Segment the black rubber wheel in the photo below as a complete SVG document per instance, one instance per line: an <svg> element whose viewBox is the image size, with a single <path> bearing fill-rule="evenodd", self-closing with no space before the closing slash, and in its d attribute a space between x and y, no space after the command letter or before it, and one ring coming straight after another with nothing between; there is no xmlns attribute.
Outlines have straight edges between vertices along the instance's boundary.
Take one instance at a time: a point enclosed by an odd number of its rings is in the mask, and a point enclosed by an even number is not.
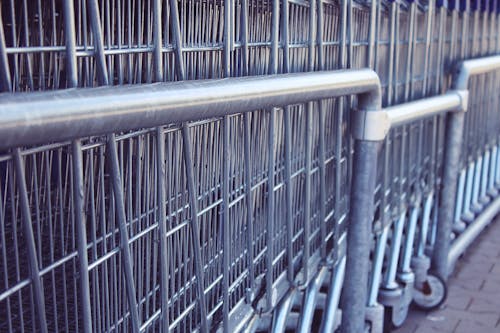
<svg viewBox="0 0 500 333"><path fill-rule="evenodd" d="M394 313L395 309L392 307L385 307L384 314L384 330L383 328L384 333L389 333L393 330L402 327L405 322L407 315L408 311L408 307L402 310L403 311L404 310L405 314L399 318L395 318Z"/></svg>
<svg viewBox="0 0 500 333"><path fill-rule="evenodd" d="M414 289L413 302L417 307L423 310L430 311L437 309L445 302L447 295L447 288L446 284L444 280L438 276L431 274L429 274L426 282L425 282L420 290L416 288Z"/></svg>
<svg viewBox="0 0 500 333"><path fill-rule="evenodd" d="M392 319L392 307L385 307L384 312L384 323L383 332L386 333L390 333L395 327L393 326Z"/></svg>

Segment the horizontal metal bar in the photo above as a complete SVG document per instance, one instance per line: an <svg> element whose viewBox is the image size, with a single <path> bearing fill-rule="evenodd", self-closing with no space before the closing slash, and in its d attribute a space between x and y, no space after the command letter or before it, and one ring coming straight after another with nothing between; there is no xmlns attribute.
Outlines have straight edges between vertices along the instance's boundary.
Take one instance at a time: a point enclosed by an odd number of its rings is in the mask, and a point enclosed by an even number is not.
<svg viewBox="0 0 500 333"><path fill-rule="evenodd" d="M387 114L391 127L399 126L413 122L418 120L452 111L465 111L467 104L467 91L452 91L443 95L434 97L427 98L407 103L389 107L384 109Z"/></svg>
<svg viewBox="0 0 500 333"><path fill-rule="evenodd" d="M388 133L390 128L406 124L429 117L445 113L451 111L458 111L462 112L466 111L468 102L468 90L451 91L443 95L434 97L427 98L411 102L388 107L379 112L353 111L352 118L353 125L352 130L352 134L354 138L362 140L374 141L383 140Z"/></svg>
<svg viewBox="0 0 500 333"><path fill-rule="evenodd" d="M467 89L469 80L471 76L488 73L496 70L500 70L500 55L496 56L486 57L476 59L463 61L460 66L457 73L458 73L454 81L454 89L461 90Z"/></svg>
<svg viewBox="0 0 500 333"><path fill-rule="evenodd" d="M93 89L71 89L53 92L6 94L0 95L0 149L25 145L39 144L49 141L59 141L134 129L160 126L165 124L219 117L226 115L285 105L295 104L307 101L359 94L359 104L365 109L375 111L380 109L380 80L373 70L363 69L359 70L301 73L258 77L235 78L206 81L190 81L144 85L109 87Z"/></svg>
<svg viewBox="0 0 500 333"><path fill-rule="evenodd" d="M448 269L450 272L454 264L459 257L476 238L482 231L495 217L500 211L500 197L498 197L485 209L451 245L450 250L448 254Z"/></svg>

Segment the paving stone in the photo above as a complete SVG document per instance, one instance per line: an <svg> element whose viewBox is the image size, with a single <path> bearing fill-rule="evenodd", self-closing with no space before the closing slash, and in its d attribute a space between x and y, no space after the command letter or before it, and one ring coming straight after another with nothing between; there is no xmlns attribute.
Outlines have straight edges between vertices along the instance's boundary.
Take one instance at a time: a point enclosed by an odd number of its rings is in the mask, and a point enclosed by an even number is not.
<svg viewBox="0 0 500 333"><path fill-rule="evenodd" d="M483 298L479 298L477 297L471 300L470 306L466 309L470 312L477 313L491 313L497 315L499 314L499 306L500 301L487 300Z"/></svg>
<svg viewBox="0 0 500 333"><path fill-rule="evenodd" d="M500 261L498 261L491 270L490 273L491 274L498 276L500 276Z"/></svg>
<svg viewBox="0 0 500 333"><path fill-rule="evenodd" d="M470 304L474 300L489 302L493 304L500 310L500 297L491 297L490 293L482 292L478 292L467 290L453 284L448 290L448 298L445 306L450 306L457 309L459 307L450 305L456 305L455 303L458 298L460 303L460 298L464 298L461 300L463 303L463 299L470 299Z"/></svg>
<svg viewBox="0 0 500 333"><path fill-rule="evenodd" d="M468 259L464 261L464 265L461 269L457 276L459 276L462 271L475 271L478 273L485 273L489 272L494 265L498 262L496 258L490 258L483 256L477 256L473 257L468 257Z"/></svg>
<svg viewBox="0 0 500 333"><path fill-rule="evenodd" d="M430 331L443 332L453 332L456 327L461 319L447 316L443 316L438 314L433 313L428 315L425 320L421 321L418 325L418 328L416 332L426 332Z"/></svg>
<svg viewBox="0 0 500 333"><path fill-rule="evenodd" d="M456 281L454 281L454 284L466 290L474 291L478 291L482 290L483 287L484 289L484 284L487 282L482 279L477 277L473 278L474 277L470 277L466 279L465 278L463 279L461 278Z"/></svg>
<svg viewBox="0 0 500 333"><path fill-rule="evenodd" d="M423 325L424 326L420 326L413 332L416 333L450 333L452 332L445 331L431 327L430 327Z"/></svg>
<svg viewBox="0 0 500 333"><path fill-rule="evenodd" d="M476 322L464 321L460 321L457 327L453 333L500 333L499 328L485 326Z"/></svg>
<svg viewBox="0 0 500 333"><path fill-rule="evenodd" d="M465 310L469 307L473 300L472 296L462 292L463 293L450 293L448 296L447 301L446 303L448 307L458 310Z"/></svg>
<svg viewBox="0 0 500 333"><path fill-rule="evenodd" d="M489 280L486 280L482 288L481 289L482 292L485 292L497 297L500 296L500 281L498 281L491 279L487 279Z"/></svg>
<svg viewBox="0 0 500 333"><path fill-rule="evenodd" d="M495 327L497 323L499 315L498 313L478 312L474 312L470 311L470 308L466 310L458 310L448 306L445 306L444 308L434 312L433 315L437 317L443 316L447 319L466 320L483 324L489 327Z"/></svg>

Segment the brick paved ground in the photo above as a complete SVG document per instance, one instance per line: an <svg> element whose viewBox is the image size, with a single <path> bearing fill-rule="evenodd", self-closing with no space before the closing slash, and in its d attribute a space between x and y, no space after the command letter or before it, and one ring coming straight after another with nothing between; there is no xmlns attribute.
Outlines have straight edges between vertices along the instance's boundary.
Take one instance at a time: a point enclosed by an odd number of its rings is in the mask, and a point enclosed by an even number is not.
<svg viewBox="0 0 500 333"><path fill-rule="evenodd" d="M496 222L492 223L471 246L466 254L458 262L454 273L450 278L448 299L442 308L431 313L426 313L413 309L406 323L399 329L392 333L431 333L435 332L450 333L500 333L500 219L497 218Z"/></svg>

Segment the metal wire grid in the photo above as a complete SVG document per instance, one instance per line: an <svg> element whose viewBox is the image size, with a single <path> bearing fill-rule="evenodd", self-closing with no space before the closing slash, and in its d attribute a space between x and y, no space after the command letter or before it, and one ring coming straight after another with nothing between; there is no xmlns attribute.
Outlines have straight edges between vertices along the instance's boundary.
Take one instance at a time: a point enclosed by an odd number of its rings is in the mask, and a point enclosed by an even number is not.
<svg viewBox="0 0 500 333"><path fill-rule="evenodd" d="M461 221L469 222L471 216L475 216L477 207L483 205L488 194L499 180L496 172L498 165L497 155L498 137L496 130L499 126L497 109L498 97L498 72L472 77L469 85L471 93L477 94L469 100L469 112L465 115L464 136L461 165L462 169L458 183L457 204L455 214L456 232L461 232L463 227L459 227Z"/></svg>
<svg viewBox="0 0 500 333"><path fill-rule="evenodd" d="M230 1L96 0L75 0L73 6L55 0L25 1L6 0L2 2L2 30L0 38L4 45L0 50L2 65L6 72L2 78L3 90L16 91L58 89L73 86L75 80L79 86L90 87L100 84L127 84L184 79L219 78L227 75L224 63L224 49L227 49L232 76L258 75L287 71L305 71L317 67L319 60L336 68L338 56L330 57L332 50L338 50L339 5L334 1L311 2L315 10L311 12L309 1L285 1L281 7L278 1L256 1L252 0ZM321 43L325 50L322 59L308 55L312 43ZM76 73L69 73L68 66L76 65ZM272 64L273 53L279 50L279 55ZM318 19L321 27L321 34L317 33ZM316 41L318 35L323 35L324 39ZM164 64L159 69L155 61Z"/></svg>
<svg viewBox="0 0 500 333"><path fill-rule="evenodd" d="M394 63L395 69L386 71L395 76L389 81L394 83L389 86L387 92L388 98L398 101L402 97L407 101L415 95L420 95L427 90L428 76L433 70L429 64L428 59L430 52L424 50L429 49L430 40L429 33L431 21L420 19L418 25L414 19L410 24L407 14L415 19L426 15L419 13L421 9L413 5L402 14L400 6L394 4L391 20L394 20L394 34L399 27L399 42L395 45L394 52L389 55L389 63ZM378 214L398 215L401 208L407 204L405 196L411 186L409 178L411 173L417 172L418 165L414 159L417 158L417 151L408 151L419 146L420 142L418 137L427 125L423 121L418 123L394 129L389 135L379 159L380 167L378 171L379 187L377 203L380 205ZM396 211L388 211L390 205ZM386 217L379 215L381 219L388 221ZM398 96L392 94L399 91ZM401 39L401 35L408 36ZM409 156L411 160L406 160ZM423 21L427 21L425 25Z"/></svg>
<svg viewBox="0 0 500 333"><path fill-rule="evenodd" d="M476 93L469 99L469 110L471 111L466 113L466 117L464 131L464 138L462 160L464 164L473 160L482 155L487 149L496 144L497 136L495 131L498 127L498 122L495 104L498 98L498 84L497 80L498 72L477 76L471 79L470 85L471 94Z"/></svg>
<svg viewBox="0 0 500 333"><path fill-rule="evenodd" d="M431 200L437 201L434 195L439 185L440 169L443 160L444 142L444 117L440 116L392 129L386 139L379 156L378 185L376 193L376 209L369 295L367 301L367 306L375 306L380 285L385 288L395 288L396 272L409 271L411 254L422 255L429 234L427 227L421 228L424 219L431 218L423 208L426 201ZM434 14L440 8L435 8L432 2L427 8L414 3L407 6L392 4L390 21L394 22L393 33L395 44L387 62L395 66L387 73L395 78L388 78L390 83L387 92L387 99L390 104L405 102L440 92L445 55L443 51L444 11L439 15ZM416 233L411 233L410 215L416 212L418 217ZM432 30L440 32L436 39L431 36ZM409 247L410 256L404 255ZM393 260L392 255L401 260Z"/></svg>
<svg viewBox="0 0 500 333"><path fill-rule="evenodd" d="M222 252L225 247L222 243L222 206L227 202L232 223L231 231L230 310L244 299L253 279L264 274L268 247L269 210L266 198L269 184L268 153L269 145L275 145L276 172L273 172L275 204L273 231L273 282L285 272L290 255L286 253L285 226L284 167L283 119L281 110L275 121L276 141L270 144L267 132L269 121L267 113L256 112L249 116L247 132L243 135L244 116L232 117L230 129L231 146L221 150L221 122L206 122L191 126L190 142L193 167L192 173L198 199L197 204L203 281L207 316L217 324L221 309ZM111 197L109 154L102 140L93 140L83 146L84 176L87 225L92 317L95 331L123 330L140 324L142 328L155 326L159 316L160 295L158 233L158 191L156 145L155 136L143 131L118 138L116 142L124 197L128 242L121 239L123 232L120 228L115 195ZM36 252L45 292L52 291L52 295L41 295L45 302L45 319L52 331L77 329L81 311L78 305L78 275L72 191L72 161L67 143L23 151L29 209L33 220ZM175 331L188 331L199 328L201 319L197 303L196 284L199 278L193 253L196 249L189 231L190 216L188 183L183 156L186 152L180 129L168 129L165 134L167 157L167 213L170 280L169 284L171 329ZM2 221L3 235L13 235L11 239L2 240L5 284L1 295L6 311L2 316L7 329L18 330L39 312L25 303L27 298L37 298L27 275L29 271L13 274L10 269L30 267L21 232L20 194L11 156L4 155L4 197L3 216ZM291 150L291 198L293 226L293 260L304 255L304 226L310 224L309 241L311 255L324 245L323 254L335 247L333 240L336 225L333 221L334 187L327 190L324 231L319 221L321 205L317 192L307 201L302 197L306 179L304 149ZM313 132L309 179L311 188L320 188L320 175L324 171L325 182L334 183L335 175L333 149L329 149L324 158L324 170L319 163L319 118L313 116L309 121ZM296 107L291 110L294 138L291 144L295 147L303 146L306 139L304 122L305 108ZM242 140L244 136L250 141L250 156L244 158L251 162L251 220L246 220L248 205L245 185ZM223 150L231 156L231 188L229 198L222 198L220 186ZM133 281L139 324L130 311L130 291L125 287ZM121 263L124 241L129 246L133 264L128 268ZM335 126L327 126L325 142L335 142ZM335 111L326 111L326 124L334 121ZM252 221L254 239L250 238L248 221ZM311 223L303 221L308 208L310 212ZM18 311L20 320L16 321L11 309ZM315 202L310 208L303 207L305 202ZM65 292L63 296L57 295L62 286ZM130 277L124 272L133 268ZM204 146L194 145L198 142L205 142ZM306 271L308 261L302 261ZM14 265L5 258L17 261ZM64 304L64 311L57 309Z"/></svg>
<svg viewBox="0 0 500 333"><path fill-rule="evenodd" d="M216 323L220 322L223 266L221 257L224 247L220 238L221 222L220 218L222 202L230 202L229 215L237 222L232 234L235 257L230 259L234 266L231 270L230 310L245 297L245 288L252 287L254 278L263 275L267 259L272 259L273 274L271 281L277 281L288 267L289 251L286 247L286 224L278 218L285 207L286 164L290 163L290 180L294 187L292 204L294 217L292 257L296 259L303 255L304 234L308 233L312 240L309 252L313 252L321 246L319 239L318 204L307 208L312 218L311 230L305 231L303 197L304 178L308 178L312 188L316 188L320 178L319 157L319 139L316 133L307 139L306 130L303 123L311 124L315 131L321 117L327 117L334 126L325 126L325 142L336 142L336 148L325 153L325 176L329 184L334 178L335 190L327 194L327 232L330 239L337 223L343 220L348 205L344 204L348 186L349 158L345 127L346 116L341 101L326 103L327 115L316 114L305 106L273 111L274 117L269 118L268 113L254 113L246 120L241 116L230 118L230 138L236 141L243 128L249 127L258 153L252 155L253 195L244 197L254 206L253 218L268 218L268 200L266 196L271 178L275 189L275 216L273 257L267 255L266 222L257 223L253 226L254 244L249 247L248 222L242 214L249 213L243 208L245 161L234 160L234 190L228 199L221 198L220 185L222 153L215 143L222 141L221 120L193 126L191 137L193 153L193 178L199 192L198 221L203 242L200 246L203 268L203 282L207 315ZM168 24L163 27L161 52L164 66L162 80L212 78L224 76L224 50L233 47L229 75L263 74L314 69L343 67L347 52L346 67L362 67L375 63L378 68L383 68L386 42L392 39L384 36L390 21L379 15L377 58L371 61L369 36L372 10L369 4L322 2L321 14L311 20L324 20L320 42L323 46L316 56L308 44L312 36L310 8L308 2L287 2L279 8L282 29L277 28L276 2L238 2L234 7L234 16L227 14L221 2L173 1L164 6L161 15ZM153 40L155 1L127 1L95 2L75 1L76 37L76 53L78 61L78 85L83 86L94 86L107 75L109 84L149 82L156 80L151 58L158 46ZM58 3L53 0L48 8L28 1L21 2L5 1L2 5L2 13L10 13L10 21L4 17L2 24L5 34L6 48L1 49L7 57L12 80L8 87L15 91L20 90L55 89L68 86L63 54L67 53L65 43L65 28L60 20L70 16L71 10L65 7L59 12ZM157 198L155 194L155 134L138 132L129 138L118 139L119 151L124 160L120 163L124 181L130 187L132 183L137 184L125 191L130 246L136 272L132 272L136 279L144 273L150 277L137 282L138 317L143 327L156 324L159 312L158 281L159 262L142 254L155 248ZM95 273L91 273L93 322L94 330L109 330L130 327L133 320L127 300L126 282L121 273L125 268L121 264L120 240L110 188L105 148L98 142L84 145L84 159L95 168L93 179L95 196L89 194L86 202L95 201L96 218L109 219L109 229L99 237L96 230L95 248L102 244L102 254L89 252ZM172 258L169 269L176 274L176 280L170 284L172 329L178 332L200 328L203 316L196 302L197 275L192 252L194 246L188 232L190 215L188 192L182 164L183 135L177 130L169 130L165 134L167 151L176 153L169 160L177 167L170 180L168 203L175 207L169 215L172 224L171 247L176 254ZM28 191L33 208L61 222L64 209L59 207L67 206L65 216L71 216L71 159L67 148L49 148L35 163L29 164L30 158L25 157ZM54 303L47 306L57 310L61 305L53 286L60 283L56 266L61 268L60 279L67 279L63 296L64 312L54 311L48 324L66 331L81 311L75 303L78 291L77 280L70 277L77 277L74 223L69 226L60 226L61 242L67 249L61 252L59 262L56 255L45 269L51 276ZM415 7L413 16L408 14L407 4L397 3L396 30L400 35L396 40L396 73L405 73L409 69L406 55L410 46L422 52L422 18L425 14L421 7ZM15 286L6 278L5 289L2 293L4 301L11 302L17 295L20 325L36 325L28 320L35 311L26 299L34 296L32 288L27 280L27 272L18 272ZM20 206L12 162L5 161L4 194L4 221L16 221L2 224L2 228L20 230ZM401 102L404 96L410 94L408 85L418 81L419 70L414 77L400 77L393 80L394 90L399 92L394 101ZM292 147L290 162L286 162L286 135L282 126L288 114L294 127ZM62 204L54 208L56 212L42 212L37 197L45 197L46 202L56 200ZM100 26L93 20L96 8L101 10L102 49L93 30ZM55 223L48 223L56 235L49 232L49 251L57 252L57 227ZM51 165L55 159L66 165L54 173L54 167L45 167L45 178L43 182L42 161ZM276 173L270 178L266 162L275 160ZM420 127L407 129L407 136L422 135ZM20 262L28 257L17 254L15 267L28 267ZM236 21L231 32L224 31L224 22ZM214 141L203 150L198 144L211 137ZM218 156L218 164L206 163L211 153ZM273 146L267 138L272 128L276 139ZM46 28L43 17L51 17L51 28ZM47 243L37 230L37 244ZM234 150L241 153L241 142L234 142ZM404 179L403 173L398 177L392 177L394 183ZM392 145L395 151L401 150L396 139ZM307 163L303 156L313 154L311 161ZM201 23L188 17L204 17ZM16 213L7 214L9 204ZM442 36L435 41L441 49ZM65 189L47 190L56 185ZM37 217L38 224L44 226L43 219ZM11 258L10 254L3 250L3 257ZM22 243L22 232L15 241ZM336 222L331 218L337 208ZM52 38L41 37L42 31ZM43 189L54 195L41 194ZM436 74L442 72L436 63ZM8 320L6 325L13 325L14 320ZM306 146L315 153L306 153ZM135 186L143 186L143 191L137 190ZM313 203L323 202L311 197ZM340 22L350 22L347 28ZM138 156L144 156L142 162L138 162ZM3 249L9 248L5 239ZM274 159L267 156L274 151ZM102 65L102 54L107 66ZM330 111L338 102L336 111ZM94 151L88 158L87 151ZM342 38L347 32L350 38ZM30 156L29 150L22 155ZM253 275L246 271L255 270ZM8 81L5 74L2 81ZM199 168L205 163L206 169Z"/></svg>

